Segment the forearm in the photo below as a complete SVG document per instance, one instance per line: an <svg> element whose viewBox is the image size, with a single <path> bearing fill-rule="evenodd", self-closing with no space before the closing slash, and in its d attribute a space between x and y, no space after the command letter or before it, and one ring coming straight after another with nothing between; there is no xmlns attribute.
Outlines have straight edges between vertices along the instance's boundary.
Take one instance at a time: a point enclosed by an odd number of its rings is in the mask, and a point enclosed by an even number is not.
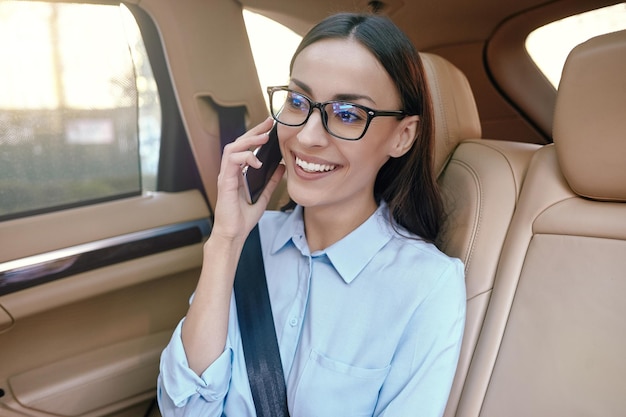
<svg viewBox="0 0 626 417"><path fill-rule="evenodd" d="M223 353L226 342L230 304L235 273L242 248L243 242L222 239L217 236L211 236L205 244L203 266L194 296L185 319L182 329L182 339L185 352L190 367L198 376Z"/></svg>

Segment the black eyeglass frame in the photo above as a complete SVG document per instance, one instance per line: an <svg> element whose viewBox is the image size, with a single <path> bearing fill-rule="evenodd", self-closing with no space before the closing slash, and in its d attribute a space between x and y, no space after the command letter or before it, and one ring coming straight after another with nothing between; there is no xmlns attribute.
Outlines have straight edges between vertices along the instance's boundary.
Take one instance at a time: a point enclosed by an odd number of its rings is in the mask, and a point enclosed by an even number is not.
<svg viewBox="0 0 626 417"><path fill-rule="evenodd" d="M279 123L287 126L294 127L302 126L307 123L315 107L320 111L323 125L325 130L331 135L340 139L353 141L360 140L366 133L373 118L383 116L394 116L400 119L406 118L409 114L401 110L375 110L359 104L341 100L334 100L323 102L318 102L314 101L304 94L293 90L286 86L269 86L267 92L269 97L270 109L271 114L274 120ZM353 138L348 138L340 136L329 130L328 123L328 115L325 109L326 105L335 103L346 103L361 109L365 111L367 115L366 123L360 136ZM273 93L277 91L285 91L289 93L294 93L302 97L308 101L309 105L309 111L304 121L298 124L291 124L280 121L274 113L272 99L273 101Z"/></svg>

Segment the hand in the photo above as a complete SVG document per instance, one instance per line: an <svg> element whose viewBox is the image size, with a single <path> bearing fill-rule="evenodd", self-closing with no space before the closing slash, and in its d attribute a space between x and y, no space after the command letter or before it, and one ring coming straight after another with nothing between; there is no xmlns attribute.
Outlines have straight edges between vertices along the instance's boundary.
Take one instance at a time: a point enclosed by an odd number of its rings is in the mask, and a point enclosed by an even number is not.
<svg viewBox="0 0 626 417"><path fill-rule="evenodd" d="M261 217L267 206L271 195L278 184L284 173L284 166L279 166L257 202L252 205L248 204L245 195L245 190L243 186L242 168L247 164L252 168L259 168L262 164L253 153L254 149L268 141L268 133L272 126L272 119L270 117L250 130L233 142L225 146L218 178L218 193L215 211L215 219L212 234L228 240L243 242Z"/></svg>

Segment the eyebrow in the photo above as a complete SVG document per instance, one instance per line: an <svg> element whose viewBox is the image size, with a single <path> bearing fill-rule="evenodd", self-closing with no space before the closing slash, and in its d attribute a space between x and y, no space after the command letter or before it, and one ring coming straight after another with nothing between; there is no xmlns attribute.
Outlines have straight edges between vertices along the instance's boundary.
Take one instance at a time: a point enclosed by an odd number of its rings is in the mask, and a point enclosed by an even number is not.
<svg viewBox="0 0 626 417"><path fill-rule="evenodd" d="M376 103L370 96L361 94L349 93L340 93L333 96L332 100L344 101L365 100L369 101L375 105ZM291 78L291 82L301 89L307 94L312 95L312 90L310 86L303 82L295 78Z"/></svg>

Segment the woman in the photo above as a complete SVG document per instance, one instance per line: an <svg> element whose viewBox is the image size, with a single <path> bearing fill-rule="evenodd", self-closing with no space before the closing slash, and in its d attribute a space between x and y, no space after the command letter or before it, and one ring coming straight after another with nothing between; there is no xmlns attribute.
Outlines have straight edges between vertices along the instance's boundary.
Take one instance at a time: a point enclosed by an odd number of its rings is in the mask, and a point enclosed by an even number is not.
<svg viewBox="0 0 626 417"><path fill-rule="evenodd" d="M203 269L186 318L179 325L162 356L158 398L163 415L255 416L246 372L232 290L235 271L245 238L258 221L273 314L286 383L289 408L291 416L438 416L443 413L458 359L464 323L465 297L462 263L439 252L433 244L440 226L442 207L432 167L432 113L418 54L403 33L387 18L367 15L341 14L329 17L312 29L303 39L292 60L289 86L269 89L284 161L256 205L246 204L240 177L241 165L261 166L250 150L266 142L273 120L266 120L225 148L218 180L218 194L213 231L205 245ZM286 169L288 194L297 205L291 212L264 212L269 198Z"/></svg>

